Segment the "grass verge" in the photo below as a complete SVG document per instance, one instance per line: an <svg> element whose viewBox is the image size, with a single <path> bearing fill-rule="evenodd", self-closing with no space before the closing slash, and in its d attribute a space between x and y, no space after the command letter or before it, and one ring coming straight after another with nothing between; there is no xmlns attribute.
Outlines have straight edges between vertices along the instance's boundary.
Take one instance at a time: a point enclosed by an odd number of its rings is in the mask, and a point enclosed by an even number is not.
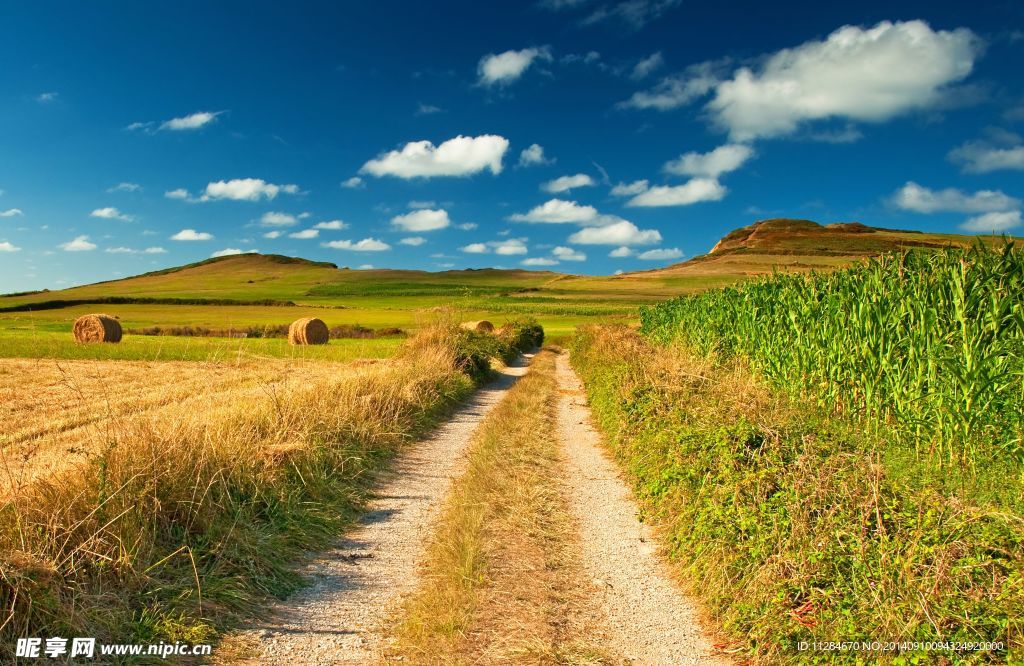
<svg viewBox="0 0 1024 666"><path fill-rule="evenodd" d="M420 589L405 603L397 629L396 655L414 663L601 663L601 654L587 645L583 632L573 621L577 585L571 546L574 536L559 484L555 419L556 382L553 350L544 350L533 359L530 372L518 382L482 424L471 445L466 473L454 485L428 546Z"/></svg>
<svg viewBox="0 0 1024 666"><path fill-rule="evenodd" d="M959 662L1019 662L1024 656L1024 479L1019 464L997 455L976 468L940 465L909 450L764 387L738 362L716 365L681 348L657 348L625 327L584 328L573 343L572 362L585 382L595 416L617 457L630 474L645 514L664 528L673 558L692 590L758 662L855 662L878 657L898 663L925 663L943 659ZM972 652L899 650L881 653L800 651L801 641L887 641L1003 642L1002 650Z"/></svg>

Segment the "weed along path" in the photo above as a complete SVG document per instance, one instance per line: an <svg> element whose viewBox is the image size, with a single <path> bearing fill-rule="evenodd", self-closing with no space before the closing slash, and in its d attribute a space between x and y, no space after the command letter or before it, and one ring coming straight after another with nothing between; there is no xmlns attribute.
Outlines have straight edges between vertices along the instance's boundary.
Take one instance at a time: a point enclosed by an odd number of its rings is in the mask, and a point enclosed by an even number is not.
<svg viewBox="0 0 1024 666"><path fill-rule="evenodd" d="M715 654L711 637L702 629L697 609L672 582L668 567L659 554L656 538L651 529L639 521L635 502L616 465L606 455L601 446L600 436L591 424L591 416L582 384L569 363L567 353L557 359L557 376L559 384L558 426L567 472L568 495L575 498L571 508L580 531L583 570L594 588L607 623L609 648L634 663L649 665L710 664L730 664L727 658Z"/></svg>
<svg viewBox="0 0 1024 666"><path fill-rule="evenodd" d="M397 603L417 585L417 564L450 485L462 472L465 451L478 425L526 371L530 357L523 358L501 371L498 378L482 388L429 438L414 445L398 457L382 480L365 516L353 530L309 565L307 572L313 584L272 610L269 620L233 639L242 658L232 663L271 664L349 664L378 662L385 647L386 621Z"/></svg>

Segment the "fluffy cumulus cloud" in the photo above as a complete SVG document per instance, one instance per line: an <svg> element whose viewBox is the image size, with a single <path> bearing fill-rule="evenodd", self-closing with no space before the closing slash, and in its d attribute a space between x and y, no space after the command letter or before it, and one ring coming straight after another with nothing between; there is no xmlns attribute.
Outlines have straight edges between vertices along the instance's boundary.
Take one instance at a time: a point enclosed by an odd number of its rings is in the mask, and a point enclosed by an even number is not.
<svg viewBox="0 0 1024 666"><path fill-rule="evenodd" d="M998 212L1021 208L1021 201L998 190L983 190L972 193L967 193L954 187L940 190L933 190L911 181L907 183L892 196L891 202L898 208L919 213L955 212L971 214Z"/></svg>
<svg viewBox="0 0 1024 666"><path fill-rule="evenodd" d="M443 209L418 209L406 214L396 216L392 218L391 223L394 227L411 232L424 232L438 230L448 227L451 223L447 211Z"/></svg>
<svg viewBox="0 0 1024 666"><path fill-rule="evenodd" d="M315 229L306 229L287 234L289 238L298 239L316 239L319 235L319 230Z"/></svg>
<svg viewBox="0 0 1024 666"><path fill-rule="evenodd" d="M576 262L586 261L586 254L570 247L558 246L552 250L552 255L563 261L578 261Z"/></svg>
<svg viewBox="0 0 1024 666"><path fill-rule="evenodd" d="M249 201L271 200L275 199L279 193L296 194L299 190L298 186L293 184L278 185L256 178L245 178L212 182L207 185L199 201L224 200Z"/></svg>
<svg viewBox="0 0 1024 666"><path fill-rule="evenodd" d="M489 248L486 243L478 242L474 243L468 244L460 248L460 251L471 254L484 254L489 252Z"/></svg>
<svg viewBox="0 0 1024 666"><path fill-rule="evenodd" d="M1010 133L1005 133L1009 138L1005 139L1002 145L988 141L974 141L968 142L956 148L949 153L949 160L960 165L964 173L986 173L999 170L1024 170L1024 147L1021 143L1019 137Z"/></svg>
<svg viewBox="0 0 1024 666"><path fill-rule="evenodd" d="M495 254L504 256L523 255L528 253L528 248L524 239L515 238L495 241L489 241L485 243L479 242L469 244L460 248L460 251L471 254L484 254L493 252Z"/></svg>
<svg viewBox="0 0 1024 666"><path fill-rule="evenodd" d="M154 255L155 254L163 254L167 252L163 247L149 247L141 250L127 247L111 247L104 250L106 253L117 254L129 254L133 255L146 254Z"/></svg>
<svg viewBox="0 0 1024 666"><path fill-rule="evenodd" d="M608 256L614 258L624 258L633 256L634 252L630 247L625 246L621 246L610 251Z"/></svg>
<svg viewBox="0 0 1024 666"><path fill-rule="evenodd" d="M981 233L1001 233L1021 225L1022 218L1022 214L1020 210L1013 211L992 212L972 217L965 221L961 226L962 229L972 232Z"/></svg>
<svg viewBox="0 0 1024 666"><path fill-rule="evenodd" d="M341 183L341 187L348 189L359 189L365 186L362 177L354 176L347 179Z"/></svg>
<svg viewBox="0 0 1024 666"><path fill-rule="evenodd" d="M549 46L527 48L520 50L509 50L499 54L488 54L479 60L478 69L479 83L486 86L501 85L507 85L517 80L537 61L551 61L552 57Z"/></svg>
<svg viewBox="0 0 1024 666"><path fill-rule="evenodd" d="M199 129L216 121L217 117L223 113L223 111L213 112L203 111L190 114L186 116L174 118L161 123L160 129L176 131L191 130Z"/></svg>
<svg viewBox="0 0 1024 666"><path fill-rule="evenodd" d="M517 222L540 223L567 223L584 224L591 223L599 217L597 209L592 206L579 204L575 201L570 201L556 198L534 208L524 214L518 213L510 216L509 220Z"/></svg>
<svg viewBox="0 0 1024 666"><path fill-rule="evenodd" d="M694 178L684 184L673 186L659 186L651 187L645 191L632 197L625 205L636 207L658 207L690 205L701 202L721 200L729 190L713 178Z"/></svg>
<svg viewBox="0 0 1024 666"><path fill-rule="evenodd" d="M322 221L314 225L314 229L327 230L343 230L348 228L348 224L341 220L335 219L337 220Z"/></svg>
<svg viewBox="0 0 1024 666"><path fill-rule="evenodd" d="M569 243L581 245L611 245L620 246L651 245L661 242L662 238L660 233L656 230L641 230L634 223L625 220L597 227L590 227L582 229L570 236Z"/></svg>
<svg viewBox="0 0 1024 666"><path fill-rule="evenodd" d="M369 237L355 242L348 240L338 240L321 243L321 246L328 248L354 251L359 252L376 252L390 250L390 245L376 238Z"/></svg>
<svg viewBox="0 0 1024 666"><path fill-rule="evenodd" d="M968 77L981 50L980 40L969 30L935 31L924 21L886 22L867 29L855 26L841 27L822 41L814 41L770 55L757 70L745 67L735 72L732 78L719 83L708 107L720 126L728 130L735 141L791 134L805 121L838 118L871 122L881 121L937 103L946 87Z"/></svg>
<svg viewBox="0 0 1024 666"><path fill-rule="evenodd" d="M170 239L176 241L205 241L213 239L213 235L206 232L200 232L193 229L182 229L182 230L171 236Z"/></svg>
<svg viewBox="0 0 1024 666"><path fill-rule="evenodd" d="M401 149L388 152L365 163L360 171L377 177L390 176L407 179L443 176L469 176L489 169L495 176L502 171L502 160L510 144L506 138L495 135L484 135L473 137L459 135L436 146L428 140L407 143Z"/></svg>
<svg viewBox="0 0 1024 666"><path fill-rule="evenodd" d="M722 174L734 171L741 167L745 162L753 156L754 152L750 146L741 144L726 144L706 153L688 152L682 155L678 159L667 162L663 168L667 174L716 178Z"/></svg>
<svg viewBox="0 0 1024 666"><path fill-rule="evenodd" d="M548 158L545 154L544 149L541 145L534 143L521 151L518 164L521 167L525 167L537 165L547 165L555 162L554 158Z"/></svg>
<svg viewBox="0 0 1024 666"><path fill-rule="evenodd" d="M225 248L225 249L212 253L210 258L215 258L238 255L253 253L257 253L257 250L244 250L237 248Z"/></svg>
<svg viewBox="0 0 1024 666"><path fill-rule="evenodd" d="M23 210L16 208L11 208L0 212L0 218L9 218L14 217L23 216Z"/></svg>
<svg viewBox="0 0 1024 666"><path fill-rule="evenodd" d="M423 237L419 236L415 236L411 237L407 237L400 239L399 243L403 245L411 246L415 247L420 246L426 243L427 239Z"/></svg>
<svg viewBox="0 0 1024 666"><path fill-rule="evenodd" d="M649 181L645 179L626 183L619 183L612 188L610 193L614 196L633 196L646 191L649 187Z"/></svg>
<svg viewBox="0 0 1024 666"><path fill-rule="evenodd" d="M89 241L89 237L85 235L81 235L68 242L64 243L59 246L62 250L70 252L92 251L96 249L97 245Z"/></svg>
<svg viewBox="0 0 1024 666"><path fill-rule="evenodd" d="M534 257L525 259L521 263L521 265L531 267L537 267L539 266L544 267L558 265L559 261L548 257Z"/></svg>
<svg viewBox="0 0 1024 666"><path fill-rule="evenodd" d="M285 233L278 230L273 230L263 234L263 237L269 239L275 239L281 237Z"/></svg>
<svg viewBox="0 0 1024 666"><path fill-rule="evenodd" d="M183 188L178 188L170 191L166 191L164 195L167 198L177 200L190 200L190 195L189 191Z"/></svg>
<svg viewBox="0 0 1024 666"><path fill-rule="evenodd" d="M11 253L20 251L22 249L19 247L14 245L8 241L0 241L0 252L7 252Z"/></svg>
<svg viewBox="0 0 1024 666"><path fill-rule="evenodd" d="M619 104L619 108L650 109L665 111L675 109L691 103L711 92L720 81L720 73L726 62L708 62L690 66L680 74L663 78L659 83L649 90L636 92L627 100Z"/></svg>
<svg viewBox="0 0 1024 666"><path fill-rule="evenodd" d="M122 213L115 207L105 207L93 210L90 214L91 217L103 219L110 219L124 221L129 221L134 220L132 216Z"/></svg>
<svg viewBox="0 0 1024 666"><path fill-rule="evenodd" d="M562 176L541 184L541 190L551 193L559 193L568 191L574 188L588 187L596 185L593 178L587 174L577 173L579 174Z"/></svg>
<svg viewBox="0 0 1024 666"><path fill-rule="evenodd" d="M684 256L683 252L676 248L660 248L638 253L637 258L641 260L654 261L661 261L677 259Z"/></svg>
<svg viewBox="0 0 1024 666"><path fill-rule="evenodd" d="M259 221L259 225L266 227L276 227L293 226L297 224L297 218L293 215L287 213L270 211L263 214Z"/></svg>

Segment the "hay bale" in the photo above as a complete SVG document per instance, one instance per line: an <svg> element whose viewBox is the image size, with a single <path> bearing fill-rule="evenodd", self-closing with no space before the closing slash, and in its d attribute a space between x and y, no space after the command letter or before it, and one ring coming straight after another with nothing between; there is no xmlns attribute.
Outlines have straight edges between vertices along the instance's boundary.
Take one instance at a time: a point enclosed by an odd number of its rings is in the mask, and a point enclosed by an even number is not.
<svg viewBox="0 0 1024 666"><path fill-rule="evenodd" d="M484 320L474 321L465 322L460 325L463 329L474 331L480 333L493 333L495 329L494 325L490 321Z"/></svg>
<svg viewBox="0 0 1024 666"><path fill-rule="evenodd" d="M327 344L330 336L329 330L326 324L320 319L308 317L299 319L295 321L289 326L288 335L289 344L294 345L310 345Z"/></svg>
<svg viewBox="0 0 1024 666"><path fill-rule="evenodd" d="M104 314L89 314L78 318L73 325L73 334L77 343L96 343L100 342L117 343L121 341L123 333L120 322L114 317Z"/></svg>

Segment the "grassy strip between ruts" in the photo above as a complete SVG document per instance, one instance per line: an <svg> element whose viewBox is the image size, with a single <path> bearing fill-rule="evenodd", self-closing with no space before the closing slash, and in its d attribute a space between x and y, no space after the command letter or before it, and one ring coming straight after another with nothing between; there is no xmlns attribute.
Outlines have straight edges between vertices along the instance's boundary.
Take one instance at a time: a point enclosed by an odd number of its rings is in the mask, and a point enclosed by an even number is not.
<svg viewBox="0 0 1024 666"><path fill-rule="evenodd" d="M1024 656L1024 495L1019 464L996 456L978 469L937 464L912 450L864 433L849 421L828 416L767 389L738 362L717 365L677 347L654 347L633 331L620 327L584 328L573 343L572 361L584 380L594 413L617 457L630 474L645 513L664 528L673 559L694 592L756 661L787 663L890 661L901 663L1020 661ZM801 650L801 642L894 641L1003 642L1003 650L970 652L903 650L882 652Z"/></svg>
<svg viewBox="0 0 1024 666"><path fill-rule="evenodd" d="M559 485L555 417L556 386L553 351L547 349L534 358L530 370L485 420L473 440L465 473L454 485L428 545L420 588L402 607L393 654L413 663L602 663L602 655L588 644L573 607L580 602L572 546L574 536Z"/></svg>
<svg viewBox="0 0 1024 666"><path fill-rule="evenodd" d="M11 660L15 638L25 636L95 636L102 642L205 642L238 619L256 611L269 596L284 596L302 583L293 566L303 553L326 543L357 515L369 473L381 466L402 444L431 426L485 374L480 350L512 354L511 347L525 337L509 331L497 341L449 326L430 329L407 342L393 362L358 367L303 384L269 387L263 399L170 412L156 419L128 419L112 432L96 433L107 440L104 453L74 472L33 482L0 503L0 660Z"/></svg>

